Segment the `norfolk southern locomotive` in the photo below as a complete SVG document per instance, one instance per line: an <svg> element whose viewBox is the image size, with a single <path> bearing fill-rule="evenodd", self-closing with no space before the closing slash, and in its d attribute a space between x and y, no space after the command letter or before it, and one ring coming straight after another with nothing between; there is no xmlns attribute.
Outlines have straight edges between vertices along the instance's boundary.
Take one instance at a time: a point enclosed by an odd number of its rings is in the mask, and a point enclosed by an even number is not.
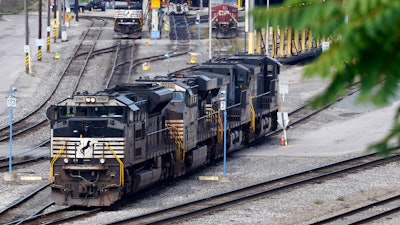
<svg viewBox="0 0 400 225"><path fill-rule="evenodd" d="M51 152L50 175L52 198L59 205L104 206L110 205L124 196L146 188L164 180L171 180L192 170L209 164L223 156L224 132L226 132L226 149L229 152L243 147L277 128L277 92L279 68L280 64L273 59L263 55L235 55L223 61L204 63L185 73L168 76L160 76L150 79L139 79L133 84L124 84L93 94L79 93L60 102L47 110L47 115L51 123ZM221 108L226 111L226 131L224 129Z"/></svg>
<svg viewBox="0 0 400 225"><path fill-rule="evenodd" d="M143 11L142 7L143 1L141 0L114 0L114 12L115 10L114 19L114 38L142 38L143 16Z"/></svg>

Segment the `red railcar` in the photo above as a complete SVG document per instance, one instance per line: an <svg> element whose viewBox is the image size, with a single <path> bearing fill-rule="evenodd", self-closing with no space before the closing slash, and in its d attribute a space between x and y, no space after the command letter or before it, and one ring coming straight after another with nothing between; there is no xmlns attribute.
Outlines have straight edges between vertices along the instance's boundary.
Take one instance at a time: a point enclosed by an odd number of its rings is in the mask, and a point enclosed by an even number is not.
<svg viewBox="0 0 400 225"><path fill-rule="evenodd" d="M219 38L232 38L237 36L238 16L238 9L237 0L213 0L212 3L212 10L211 14L212 20L212 28L214 37Z"/></svg>

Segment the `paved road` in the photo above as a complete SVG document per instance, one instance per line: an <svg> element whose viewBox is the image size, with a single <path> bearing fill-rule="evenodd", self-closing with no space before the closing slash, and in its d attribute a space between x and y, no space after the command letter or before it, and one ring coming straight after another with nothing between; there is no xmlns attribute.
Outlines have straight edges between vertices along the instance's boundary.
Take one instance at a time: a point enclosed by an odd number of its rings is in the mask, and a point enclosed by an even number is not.
<svg viewBox="0 0 400 225"><path fill-rule="evenodd" d="M25 73L25 55L24 51L25 39L25 15L21 14L16 15L4 15L0 21L0 44L0 68L2 68L0 73L1 77L0 88L0 119L2 120L9 116L7 114L8 109L6 103L6 99L9 93L10 87L14 86L18 77L23 76L30 76ZM31 14L28 16L29 26L29 42L31 50L31 65L37 64L37 48L35 44L38 37L38 14ZM42 22L43 24L42 38L46 36L46 25L45 17ZM18 92L22 92L25 90L18 90Z"/></svg>

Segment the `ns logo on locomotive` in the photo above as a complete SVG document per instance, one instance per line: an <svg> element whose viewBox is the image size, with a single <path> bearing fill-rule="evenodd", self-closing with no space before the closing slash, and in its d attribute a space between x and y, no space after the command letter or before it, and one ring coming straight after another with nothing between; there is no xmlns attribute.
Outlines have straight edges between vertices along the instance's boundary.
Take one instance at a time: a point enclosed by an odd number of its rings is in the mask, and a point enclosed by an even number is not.
<svg viewBox="0 0 400 225"><path fill-rule="evenodd" d="M223 157L223 134L226 132L226 148L228 153L243 147L277 128L278 92L278 77L280 64L276 60L264 55L235 55L223 60L213 61L196 66L187 73L167 76L158 76L151 79L139 79L133 84L124 84L92 94L86 93L78 93L48 108L47 115L51 125L51 155L50 168L51 196L57 205L101 206L108 206L127 195L138 191L165 180L171 180L199 167L203 167ZM226 131L223 126L220 105L220 94L225 90Z"/></svg>

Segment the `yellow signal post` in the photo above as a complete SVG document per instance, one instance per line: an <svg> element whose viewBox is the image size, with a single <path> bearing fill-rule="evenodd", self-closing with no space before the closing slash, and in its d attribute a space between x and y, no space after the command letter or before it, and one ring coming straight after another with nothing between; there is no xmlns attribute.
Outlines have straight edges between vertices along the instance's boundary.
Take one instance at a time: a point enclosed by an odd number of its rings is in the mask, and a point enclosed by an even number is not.
<svg viewBox="0 0 400 225"><path fill-rule="evenodd" d="M58 21L59 20L55 19L52 21L53 31L54 43L56 43L57 36L58 32Z"/></svg>

